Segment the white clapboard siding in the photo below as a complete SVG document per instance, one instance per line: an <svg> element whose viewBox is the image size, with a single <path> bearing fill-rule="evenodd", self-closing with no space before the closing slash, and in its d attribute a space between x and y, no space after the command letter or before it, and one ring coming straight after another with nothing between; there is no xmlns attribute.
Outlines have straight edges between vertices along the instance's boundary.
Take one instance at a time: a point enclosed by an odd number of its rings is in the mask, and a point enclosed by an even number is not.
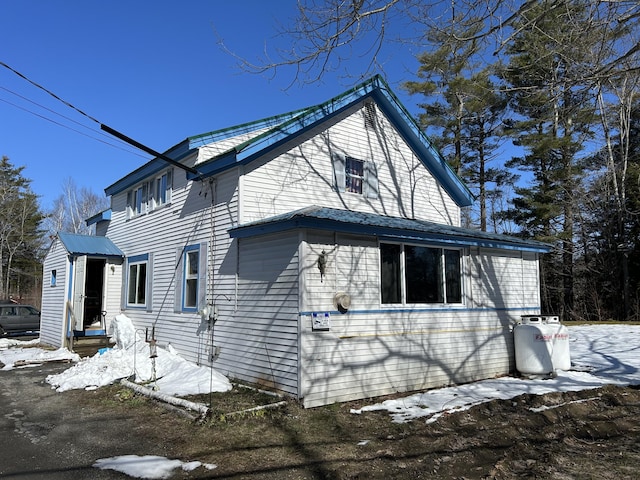
<svg viewBox="0 0 640 480"><path fill-rule="evenodd" d="M385 129L383 134L380 128L375 131L365 128L361 109L276 158L267 158L248 167L242 180L242 214L241 223L257 220L307 206L314 205L369 212L404 218L417 218L447 224L458 225L460 220L459 209L380 112L378 116ZM334 180L332 156L335 152L375 163L379 182L379 198L369 198L364 195L336 191Z"/></svg>
<svg viewBox="0 0 640 480"><path fill-rule="evenodd" d="M435 387L503 375L512 370L513 346L509 329L510 320L506 314L439 312L431 314L402 313L366 314L332 317L331 332L313 332L303 320L302 344L303 388L304 405L309 407L353 399Z"/></svg>
<svg viewBox="0 0 640 480"><path fill-rule="evenodd" d="M64 331L69 265L67 252L60 240L55 238L44 260L41 310L40 339L43 344L59 347L64 346ZM56 275L55 287L51 285L51 274L55 269Z"/></svg>
<svg viewBox="0 0 640 480"><path fill-rule="evenodd" d="M153 278L151 295L152 303L151 312L144 309L125 309L124 313L132 319L136 328L142 330L155 328L156 338L161 345L170 344L184 357L199 364L207 364L211 361L212 345L218 343L216 338L211 339L211 331L198 313L174 313L174 299L176 291L177 251L185 246L205 243L207 247L207 275L211 281L211 266L215 271L215 282L207 281L209 300L216 304L219 313L220 323L233 316L235 305L235 291L236 257L235 248L228 234L228 229L236 225L237 213L237 171L231 171L217 178L214 184L187 181L184 172L175 168L171 204L137 217L126 219L126 191L112 197L112 218L107 235L128 257L145 254L152 255Z"/></svg>
<svg viewBox="0 0 640 480"><path fill-rule="evenodd" d="M238 293L237 310L233 321L219 327L220 335L228 340L223 348L215 367L230 375L244 380L267 385L292 394L298 394L298 239L297 235L280 234L267 236L257 239L241 239L239 244Z"/></svg>
<svg viewBox="0 0 640 480"><path fill-rule="evenodd" d="M519 252L480 249L472 255L473 272L472 293L476 306L481 307L504 308L525 308L539 305L538 263L536 254Z"/></svg>
<svg viewBox="0 0 640 480"><path fill-rule="evenodd" d="M517 283L516 294L504 294L500 308L477 308L473 302L459 307L442 305L424 306L420 308L400 308L379 309L379 252L375 238L308 233L303 250L312 258L303 258L303 278L301 282L304 300L301 321L301 394L307 407L368 396L435 387L503 375L513 370L513 343L511 327L522 310L524 299L529 299L528 307L537 305L537 262L534 254L518 255L495 251L476 251L473 262L465 255L465 273L473 272L475 265L491 264L496 256L496 266L501 275L512 275L511 283ZM350 311L341 315L329 306L335 290L345 291L353 296ZM311 327L311 311L332 310L330 331L313 331ZM318 252L328 252L327 273L320 283L315 266ZM471 296L480 296L486 292L476 287L486 288L480 281L464 282L476 286ZM510 285L505 278L497 287L507 289ZM520 282L524 271L531 282Z"/></svg>

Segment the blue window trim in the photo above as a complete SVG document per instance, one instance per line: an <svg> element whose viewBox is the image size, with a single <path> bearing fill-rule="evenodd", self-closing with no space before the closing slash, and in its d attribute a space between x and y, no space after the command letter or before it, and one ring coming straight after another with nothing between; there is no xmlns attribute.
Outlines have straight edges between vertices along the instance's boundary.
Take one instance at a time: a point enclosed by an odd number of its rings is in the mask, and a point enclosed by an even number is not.
<svg viewBox="0 0 640 480"><path fill-rule="evenodd" d="M149 259L149 254L142 254L127 258L126 278L125 297L125 305L126 309L139 310L146 310L148 305L149 300L148 283L145 278L145 304L133 304L129 303L130 265L134 264L138 264L147 263L146 274L149 275L149 267L148 263Z"/></svg>
<svg viewBox="0 0 640 480"><path fill-rule="evenodd" d="M200 273L199 270L196 279L196 290L195 295L196 301L196 305L192 307L185 305L187 285L187 268L189 263L187 259L189 254L187 253L195 251L198 255L198 259L197 263L199 269L200 259L200 247L200 244L190 245L184 247L183 252L182 281L182 289L181 308L182 312L198 312L198 304L197 306L200 285L199 284L199 277Z"/></svg>

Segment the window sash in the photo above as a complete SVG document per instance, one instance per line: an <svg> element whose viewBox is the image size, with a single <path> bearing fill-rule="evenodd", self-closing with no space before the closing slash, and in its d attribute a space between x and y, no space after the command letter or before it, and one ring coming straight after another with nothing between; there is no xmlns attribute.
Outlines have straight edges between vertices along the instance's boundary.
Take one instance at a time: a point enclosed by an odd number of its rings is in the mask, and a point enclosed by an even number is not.
<svg viewBox="0 0 640 480"><path fill-rule="evenodd" d="M185 257L184 288L184 308L197 308L199 271L199 249L192 249L194 250L187 251Z"/></svg>
<svg viewBox="0 0 640 480"><path fill-rule="evenodd" d="M461 250L412 245L380 243L380 263L381 267L380 278L381 304L462 304L462 285Z"/></svg>
<svg viewBox="0 0 640 480"><path fill-rule="evenodd" d="M364 165L364 161L352 158L353 157L346 157L345 182L345 190L348 192L362 194L363 192L364 172L365 174Z"/></svg>
<svg viewBox="0 0 640 480"><path fill-rule="evenodd" d="M146 305L147 268L147 262L140 262L138 263L130 263L129 266L128 286L127 305L142 306Z"/></svg>
<svg viewBox="0 0 640 480"><path fill-rule="evenodd" d="M128 192L127 197L128 214L129 218L143 214L149 211L171 202L172 180L172 170L168 170L158 177L150 180L139 185Z"/></svg>

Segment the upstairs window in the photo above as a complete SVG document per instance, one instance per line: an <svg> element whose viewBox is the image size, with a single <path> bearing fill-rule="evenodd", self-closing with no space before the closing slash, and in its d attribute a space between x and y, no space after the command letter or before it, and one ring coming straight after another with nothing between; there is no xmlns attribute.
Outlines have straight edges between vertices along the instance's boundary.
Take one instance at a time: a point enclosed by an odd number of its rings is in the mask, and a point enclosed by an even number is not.
<svg viewBox="0 0 640 480"><path fill-rule="evenodd" d="M155 184L154 201L155 205L153 206L158 207L167 204L171 202L172 178L172 171L170 170L155 179Z"/></svg>
<svg viewBox="0 0 640 480"><path fill-rule="evenodd" d="M147 203L148 187L147 182L143 184L138 186L129 192L128 197L128 209L131 217L140 215L147 212Z"/></svg>
<svg viewBox="0 0 640 480"><path fill-rule="evenodd" d="M381 300L383 304L462 304L462 284L461 251L456 249L447 249L432 247L382 243L380 247L381 275Z"/></svg>
<svg viewBox="0 0 640 480"><path fill-rule="evenodd" d="M167 204L171 203L172 181L172 170L168 170L152 180L141 183L127 193L127 208L128 218L130 218L141 215Z"/></svg>
<svg viewBox="0 0 640 480"><path fill-rule="evenodd" d="M361 195L370 198L378 198L378 182L377 171L375 163L340 154L334 154L333 161L335 186L338 192L346 192Z"/></svg>

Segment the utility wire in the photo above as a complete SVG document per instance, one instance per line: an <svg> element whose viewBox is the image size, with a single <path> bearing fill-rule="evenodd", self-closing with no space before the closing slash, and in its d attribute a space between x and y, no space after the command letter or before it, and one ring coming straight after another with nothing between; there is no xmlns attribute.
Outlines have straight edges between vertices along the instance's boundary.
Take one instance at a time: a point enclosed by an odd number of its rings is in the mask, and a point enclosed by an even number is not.
<svg viewBox="0 0 640 480"><path fill-rule="evenodd" d="M75 120L60 113L43 105L36 102L5 87L0 86L0 90L1 89L11 94L36 106L65 119L75 124L94 132L100 133L100 135L109 138L111 138L107 135L102 133L92 129L92 128Z"/></svg>
<svg viewBox="0 0 640 480"><path fill-rule="evenodd" d="M146 159L147 157L141 154L122 147L122 146L115 144L94 136L89 135L86 133L59 122L55 120L21 106L0 97L0 101L45 120L91 139L126 152ZM81 124L82 127L89 128Z"/></svg>
<svg viewBox="0 0 640 480"><path fill-rule="evenodd" d="M64 100L51 91L39 84L33 81L21 73L11 67L5 63L0 61L0 65L6 68L18 76L22 78L34 86L42 90L62 103L66 105L79 113L89 119L96 123L101 124L101 122L89 115L84 112L70 103Z"/></svg>
<svg viewBox="0 0 640 480"><path fill-rule="evenodd" d="M81 132L38 113L4 99L0 98L0 100L19 109L38 117L75 132L86 136L100 142L129 153L145 158L148 158L132 150L126 149L121 146ZM88 130L93 133L108 139L112 139L112 136L106 134L101 131L95 130L88 126L36 102L5 87L0 86L0 89L5 91L21 99L49 112L77 125Z"/></svg>
<svg viewBox="0 0 640 480"><path fill-rule="evenodd" d="M62 103L76 111L82 115L100 125L101 130L105 131L122 141L165 161L192 174L201 179L202 175L194 168L184 165L177 161L144 145L101 122L95 118L87 114L72 104L64 100L46 88L30 79L0 60L0 65L6 68L21 78L50 95Z"/></svg>

